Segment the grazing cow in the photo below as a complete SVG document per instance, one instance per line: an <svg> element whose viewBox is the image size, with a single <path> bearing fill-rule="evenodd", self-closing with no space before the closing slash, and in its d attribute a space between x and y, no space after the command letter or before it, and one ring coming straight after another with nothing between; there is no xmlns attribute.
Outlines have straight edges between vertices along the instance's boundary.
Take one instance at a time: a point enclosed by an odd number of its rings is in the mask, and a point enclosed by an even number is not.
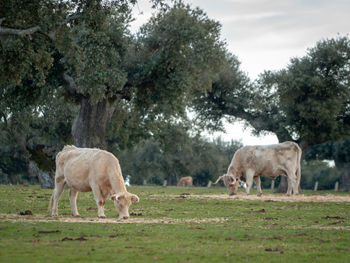
<svg viewBox="0 0 350 263"><path fill-rule="evenodd" d="M179 181L177 185L178 186L193 186L193 178L190 176L186 176L188 177L182 177Z"/></svg>
<svg viewBox="0 0 350 263"><path fill-rule="evenodd" d="M74 146L65 146L62 151L57 154L56 161L55 188L51 198L49 207L52 211L52 216L57 216L58 212L58 201L64 189L65 183L70 187L69 195L70 203L73 216L78 217L80 216L77 209L76 202L78 192L88 192L92 191L98 207L98 218L105 218L104 209L104 205L107 198L113 199L115 207L119 214L119 219L129 219L129 206L133 203L139 202L138 196L127 192L119 163L116 157L112 154L106 151L98 149L82 148L78 148Z"/></svg>
<svg viewBox="0 0 350 263"><path fill-rule="evenodd" d="M279 144L263 146L245 146L236 151L226 174L220 176L214 184L218 183L222 179L228 190L230 196L237 193L238 184L238 180L245 181L247 185L246 191L248 195L252 186L253 179L257 187L258 196L261 196L262 192L260 182L260 176L275 178L280 175L287 176L288 182L288 186L287 195L291 195L293 189L293 194L298 194L298 190L300 182L300 163L302 151L296 143L288 141Z"/></svg>

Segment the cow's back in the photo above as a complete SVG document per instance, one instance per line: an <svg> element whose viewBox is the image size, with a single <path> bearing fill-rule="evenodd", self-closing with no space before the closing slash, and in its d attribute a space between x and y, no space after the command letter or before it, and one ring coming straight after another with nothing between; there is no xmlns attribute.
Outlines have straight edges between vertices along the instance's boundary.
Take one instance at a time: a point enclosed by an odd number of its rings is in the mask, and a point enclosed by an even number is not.
<svg viewBox="0 0 350 263"><path fill-rule="evenodd" d="M245 146L236 151L232 161L230 169L235 169L235 173L236 172L242 175L249 169L254 170L256 175L272 177L276 177L281 174L285 173L286 166L294 165L296 164L299 151L301 151L298 145L293 142L288 141L278 144L262 146Z"/></svg>
<svg viewBox="0 0 350 263"><path fill-rule="evenodd" d="M91 191L91 183L100 184L106 184L109 189L110 187L108 174L117 174L119 166L118 161L112 154L100 149L92 148L78 148L74 146L65 146L63 150L56 156L56 168L64 177L69 186L79 191L84 192Z"/></svg>

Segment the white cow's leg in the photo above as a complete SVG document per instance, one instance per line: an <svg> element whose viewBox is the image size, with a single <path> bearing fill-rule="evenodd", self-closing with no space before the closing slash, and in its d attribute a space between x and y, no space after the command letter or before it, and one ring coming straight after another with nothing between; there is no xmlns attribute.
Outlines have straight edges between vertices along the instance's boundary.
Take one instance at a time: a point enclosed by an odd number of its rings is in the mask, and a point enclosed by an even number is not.
<svg viewBox="0 0 350 263"><path fill-rule="evenodd" d="M296 186L296 184L297 178L295 173L291 172L289 174L290 180L292 187L293 194L298 194L298 190Z"/></svg>
<svg viewBox="0 0 350 263"><path fill-rule="evenodd" d="M247 186L246 191L247 194L250 194L250 190L252 186L253 182L254 173L256 173L253 170L249 169L246 172L246 182Z"/></svg>
<svg viewBox="0 0 350 263"><path fill-rule="evenodd" d="M297 173L297 172L292 173L295 175L295 181L293 191L294 194L298 195L299 193L300 178L298 178Z"/></svg>
<svg viewBox="0 0 350 263"><path fill-rule="evenodd" d="M76 202L78 193L79 192L71 188L69 192L69 198L71 207L72 215L75 217L80 217L79 213L78 212Z"/></svg>
<svg viewBox="0 0 350 263"><path fill-rule="evenodd" d="M92 188L94 196L98 209L98 217L101 218L106 218L105 213L104 215L104 211L105 197L104 199L100 190L101 189L96 188Z"/></svg>
<svg viewBox="0 0 350 263"><path fill-rule="evenodd" d="M61 195L64 189L65 182L63 176L61 176L55 178L55 187L53 195L52 208L52 216L57 216L58 214L58 202Z"/></svg>
<svg viewBox="0 0 350 263"><path fill-rule="evenodd" d="M257 196L261 196L262 195L262 191L261 186L260 176L256 176L255 178L254 176L254 181L256 185L258 193L257 192Z"/></svg>
<svg viewBox="0 0 350 263"><path fill-rule="evenodd" d="M294 195L295 194L297 193L296 184L296 178L297 180L295 173L293 173L289 171L287 174L288 182L288 189L286 195L290 196L292 194L292 190Z"/></svg>

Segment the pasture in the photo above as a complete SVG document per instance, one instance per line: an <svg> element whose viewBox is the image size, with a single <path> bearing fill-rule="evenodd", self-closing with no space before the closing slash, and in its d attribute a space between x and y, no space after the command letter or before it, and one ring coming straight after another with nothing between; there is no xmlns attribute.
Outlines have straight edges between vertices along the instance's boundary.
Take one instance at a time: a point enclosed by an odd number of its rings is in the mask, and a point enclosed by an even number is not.
<svg viewBox="0 0 350 263"><path fill-rule="evenodd" d="M82 218L72 218L66 189L59 202L59 217L51 218L47 209L52 190L43 190L36 186L10 186L0 185L0 262L311 262L350 262L350 197L348 193L318 192L304 191L303 195L291 198L278 194L273 194L265 189L262 198L257 198L254 191L248 198L241 190L238 196L232 197L227 196L225 187L203 188L136 186L127 189L140 197L140 203L130 206L131 219L126 221L117 221L117 214L111 201L106 202L106 219L97 219L97 207L93 199L92 193L79 193L77 204Z"/></svg>

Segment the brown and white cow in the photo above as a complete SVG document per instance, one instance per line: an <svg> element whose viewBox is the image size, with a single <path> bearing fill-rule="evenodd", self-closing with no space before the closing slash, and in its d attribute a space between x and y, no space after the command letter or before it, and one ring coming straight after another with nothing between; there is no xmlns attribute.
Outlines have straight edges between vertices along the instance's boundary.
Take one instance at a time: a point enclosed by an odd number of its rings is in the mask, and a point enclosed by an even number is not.
<svg viewBox="0 0 350 263"><path fill-rule="evenodd" d="M214 184L218 183L222 179L228 190L230 196L237 193L238 185L238 180L245 181L247 185L246 190L248 195L252 186L253 179L257 187L258 197L262 195L260 176L275 178L280 175L288 177L288 186L287 195L296 194L298 194L301 174L300 169L300 163L302 151L296 143L288 141L279 144L260 146L245 146L236 151L226 174L220 176Z"/></svg>
<svg viewBox="0 0 350 263"><path fill-rule="evenodd" d="M107 198L113 199L115 207L119 214L119 219L125 219L129 218L129 206L133 203L139 202L138 196L127 192L119 163L116 157L112 154L104 150L87 148L78 148L74 146L65 146L62 151L57 154L56 161L55 188L51 198L49 208L52 212L52 216L57 216L58 212L58 202L66 184L70 187L69 195L70 203L73 216L78 217L80 216L77 209L76 202L78 192L88 192L92 191L98 207L98 218L105 218L104 209L104 205Z"/></svg>
<svg viewBox="0 0 350 263"><path fill-rule="evenodd" d="M186 176L188 177L182 177L179 181L177 185L178 186L182 186L180 187L187 186L193 186L193 178L190 176Z"/></svg>

